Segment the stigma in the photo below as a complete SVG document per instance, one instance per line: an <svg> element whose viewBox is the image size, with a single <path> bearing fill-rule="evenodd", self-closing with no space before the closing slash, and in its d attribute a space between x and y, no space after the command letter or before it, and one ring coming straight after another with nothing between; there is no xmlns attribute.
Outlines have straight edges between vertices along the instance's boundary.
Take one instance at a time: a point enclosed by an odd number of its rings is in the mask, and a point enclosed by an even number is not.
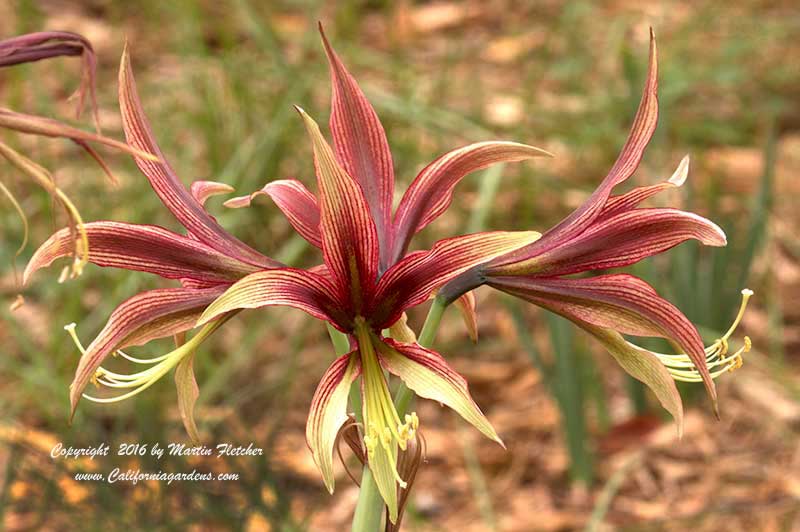
<svg viewBox="0 0 800 532"><path fill-rule="evenodd" d="M749 352L752 346L749 336L743 336L742 346L734 352L729 352L729 339L741 321L750 298L753 294L753 290L745 289L741 291L742 299L738 313L730 327L724 335L705 348L706 362L711 378L715 379L726 373L739 369L743 364L743 354ZM684 382L702 382L702 378L694 364L686 354L670 354L654 353L667 368L674 380Z"/></svg>

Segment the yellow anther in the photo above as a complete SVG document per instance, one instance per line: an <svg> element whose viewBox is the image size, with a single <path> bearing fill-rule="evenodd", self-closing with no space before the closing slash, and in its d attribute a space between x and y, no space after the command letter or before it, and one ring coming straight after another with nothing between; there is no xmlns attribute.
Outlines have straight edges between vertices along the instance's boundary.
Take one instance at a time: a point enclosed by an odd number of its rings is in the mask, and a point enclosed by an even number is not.
<svg viewBox="0 0 800 532"><path fill-rule="evenodd" d="M12 303L8 307L10 312L13 312L17 310L22 307L25 303L25 301L24 297L20 294L18 294Z"/></svg>
<svg viewBox="0 0 800 532"><path fill-rule="evenodd" d="M733 363L730 367L728 371L732 372L742 367L743 365L743 359L742 354L749 352L752 348L752 344L751 340L748 336L744 336L744 344L735 354Z"/></svg>
<svg viewBox="0 0 800 532"><path fill-rule="evenodd" d="M398 425L399 441L405 443L410 439L411 435L411 431L410 427L406 424Z"/></svg>
<svg viewBox="0 0 800 532"><path fill-rule="evenodd" d="M374 455L375 450L377 443L375 437L370 435L365 435L363 439L364 439L365 446L370 457Z"/></svg>
<svg viewBox="0 0 800 532"><path fill-rule="evenodd" d="M706 361L710 376L714 379L725 373L736 370L744 364L742 354L750 351L752 344L750 338L745 336L743 340L743 345L736 353L729 354L729 339L741 321L750 298L753 294L753 290L745 289L741 291L742 299L739 310L732 324L725 334L704 349ZM674 354L664 354L651 351L665 366L675 380L687 382L699 382L703 380L692 359L686 353ZM642 349L632 344L636 349Z"/></svg>
<svg viewBox="0 0 800 532"><path fill-rule="evenodd" d="M399 440L401 447L405 450L407 442L413 438L419 426L419 420L415 412L413 413L404 415L405 423L398 425Z"/></svg>
<svg viewBox="0 0 800 532"><path fill-rule="evenodd" d="M381 444L386 450L390 450L390 446L392 442L392 433L389 427L384 427L381 436Z"/></svg>
<svg viewBox="0 0 800 532"><path fill-rule="evenodd" d="M711 346L719 346L711 352L718 352L719 356L723 357L727 354L729 346L726 338L719 338Z"/></svg>
<svg viewBox="0 0 800 532"><path fill-rule="evenodd" d="M416 412L412 412L410 415L408 414L405 415L405 419L406 423L411 425L411 428L415 431L417 431L419 426L419 420L417 415Z"/></svg>

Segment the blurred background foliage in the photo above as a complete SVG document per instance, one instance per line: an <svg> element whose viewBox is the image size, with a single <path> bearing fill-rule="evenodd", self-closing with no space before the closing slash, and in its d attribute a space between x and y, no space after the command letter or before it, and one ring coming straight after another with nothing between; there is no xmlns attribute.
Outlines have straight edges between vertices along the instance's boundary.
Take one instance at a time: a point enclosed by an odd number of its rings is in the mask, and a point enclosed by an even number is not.
<svg viewBox="0 0 800 532"><path fill-rule="evenodd" d="M791 1L697 2L517 2L508 0L433 2L204 1L13 0L0 4L0 37L52 28L87 35L99 55L98 92L103 132L122 138L116 103L116 70L124 42L129 42L141 97L163 151L187 184L198 178L226 182L245 195L273 179L296 177L314 189L310 150L291 104L300 104L320 122L328 122L330 86L315 21L323 20L333 43L376 107L392 147L400 191L437 154L470 142L499 138L537 145L556 153L556 158L477 173L460 184L452 209L419 236L418 246L466 229L546 229L580 203L611 167L634 115L646 66L648 27L654 26L659 44L661 114L658 131L632 184L652 184L669 176L685 152L693 157L687 185L657 201L695 211L716 220L729 235L727 249L703 249L691 242L632 268L680 307L711 340L727 327L745 285L757 292L744 326L756 346L741 371L720 381L723 421L716 422L696 388L687 388L687 434L680 443L650 394L626 378L605 353L563 321L479 290L480 342L473 346L455 313L449 313L438 344L470 381L474 395L512 451L492 447L434 405L423 405L429 459L415 488L405 527L410 530L522 530L718 528L780 530L800 525L800 456L797 451L800 389L797 348L800 344L800 213L793 205L800 192L800 70L797 66L800 11ZM313 389L333 354L321 325L295 311L246 312L201 349L195 362L200 387L199 424L206 441L260 445L266 457L222 460L109 458L66 462L49 458L49 448L58 441L74 446L185 441L169 378L125 404L83 404L69 426L67 390L79 355L61 327L73 321L87 343L119 302L141 290L165 285L151 276L91 267L78 279L58 285L58 268L41 272L23 290L11 265L23 232L10 204L0 209L0 521L7 530L163 529L340 530L348 524L357 491L343 475L333 498L325 493L304 443L304 422ZM93 163L70 143L2 133L4 139L52 171L87 220L110 219L178 227L129 158L103 150L122 183L112 187ZM0 103L18 111L71 119L72 105L65 99L78 84L79 60L61 59L0 71ZM226 210L215 197L208 207L226 228L268 255L306 267L320 261L266 199L245 210ZM223 470L241 474L235 483L109 485L71 480L76 471L107 471L114 467L172 471ZM62 221L46 194L16 178L8 165L0 165L0 178L19 198L32 223L31 243L16 262L18 268ZM20 292L27 303L13 313L8 306ZM170 347L165 340L138 351L152 353Z"/></svg>

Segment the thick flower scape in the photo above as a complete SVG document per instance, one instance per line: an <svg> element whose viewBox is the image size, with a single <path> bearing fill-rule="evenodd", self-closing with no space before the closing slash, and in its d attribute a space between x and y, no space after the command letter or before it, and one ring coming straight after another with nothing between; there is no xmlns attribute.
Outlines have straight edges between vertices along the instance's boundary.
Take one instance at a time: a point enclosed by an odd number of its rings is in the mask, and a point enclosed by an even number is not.
<svg viewBox="0 0 800 532"><path fill-rule="evenodd" d="M611 190L634 173L657 120L655 44L651 45L650 72L631 135L613 169L586 203L548 232L484 232L439 240L428 250L408 252L411 237L447 210L455 187L465 175L498 162L515 162L550 154L533 146L503 141L478 142L444 154L419 172L393 212L394 168L384 129L370 104L323 34L332 81L331 148L313 118L297 107L313 148L317 194L295 180L274 180L255 193L225 202L230 207L246 206L257 193L270 196L300 235L322 251L322 264L309 269L290 268L259 253L225 231L203 207L208 196L232 191L227 185L202 180L185 189L159 149L139 101L127 51L123 53L119 77L119 96L125 134L138 166L164 204L187 231L185 235L154 226L105 221L86 223L90 261L96 265L148 272L181 282L181 287L146 291L120 304L102 331L84 350L71 325L68 329L83 353L70 392L73 413L89 382L123 393L106 397L85 396L96 401L122 400L143 391L175 367L181 412L191 435L197 437L191 412L196 390L190 364L196 348L212 333L240 310L279 305L295 307L331 325L349 338L350 351L337 358L323 375L311 403L306 432L308 444L330 492L334 486L333 453L338 431L347 420L351 385L360 378L362 435L367 461L393 523L398 517L398 488L407 484L397 468L400 456L422 423L416 414L399 412L391 398L386 373L396 376L417 395L449 406L493 441L502 442L469 393L466 382L440 354L417 343L413 335L396 333L405 311L436 295L439 302L460 301L469 318L474 318L473 288L485 284L562 314L597 337L628 372L647 383L679 422L682 410L673 379L703 382L715 398L712 378L739 365L744 348L729 355L728 340L745 307L728 333L705 350L695 327L673 306L642 281L622 273L575 279L571 274L628 265L693 237L708 245L725 245L725 236L715 224L693 214L671 209L636 209L639 203L659 191L682 184L689 167L686 159L669 181L612 197ZM151 358L135 358L119 350L160 337L178 335L197 326L201 330L171 353ZM71 252L70 229L60 230L39 248L26 269L25 277ZM654 354L627 342L620 333L671 338L686 354ZM101 366L107 357L116 354L150 368L131 374L116 373Z"/></svg>

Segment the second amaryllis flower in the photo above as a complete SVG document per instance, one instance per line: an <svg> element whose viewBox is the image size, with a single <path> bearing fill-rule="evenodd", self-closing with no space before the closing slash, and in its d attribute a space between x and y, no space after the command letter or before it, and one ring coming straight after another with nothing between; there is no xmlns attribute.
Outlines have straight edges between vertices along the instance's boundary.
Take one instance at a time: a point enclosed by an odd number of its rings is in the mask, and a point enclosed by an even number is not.
<svg viewBox="0 0 800 532"><path fill-rule="evenodd" d="M484 284L518 297L566 317L598 339L628 372L648 385L681 426L682 410L681 400L673 380L703 381L717 412L717 398L713 378L740 365L742 353L751 347L746 337L741 350L728 354L728 339L739 321L752 291L743 291L743 304L732 328L709 347L705 347L696 327L674 306L644 281L628 274L607 274L594 277L574 277L575 274L627 266L667 250L689 239L695 239L706 245L725 246L727 237L716 224L696 214L669 208L638 208L640 203L662 191L681 186L686 179L689 163L688 157L684 158L672 176L663 183L636 188L618 196L611 192L634 173L655 130L658 116L656 43L651 33L649 69L642 98L626 143L608 175L584 203L534 243L475 267L452 281L439 294L446 300L453 300L467 291ZM654 353L626 341L621 334L664 337L684 352L674 355Z"/></svg>

